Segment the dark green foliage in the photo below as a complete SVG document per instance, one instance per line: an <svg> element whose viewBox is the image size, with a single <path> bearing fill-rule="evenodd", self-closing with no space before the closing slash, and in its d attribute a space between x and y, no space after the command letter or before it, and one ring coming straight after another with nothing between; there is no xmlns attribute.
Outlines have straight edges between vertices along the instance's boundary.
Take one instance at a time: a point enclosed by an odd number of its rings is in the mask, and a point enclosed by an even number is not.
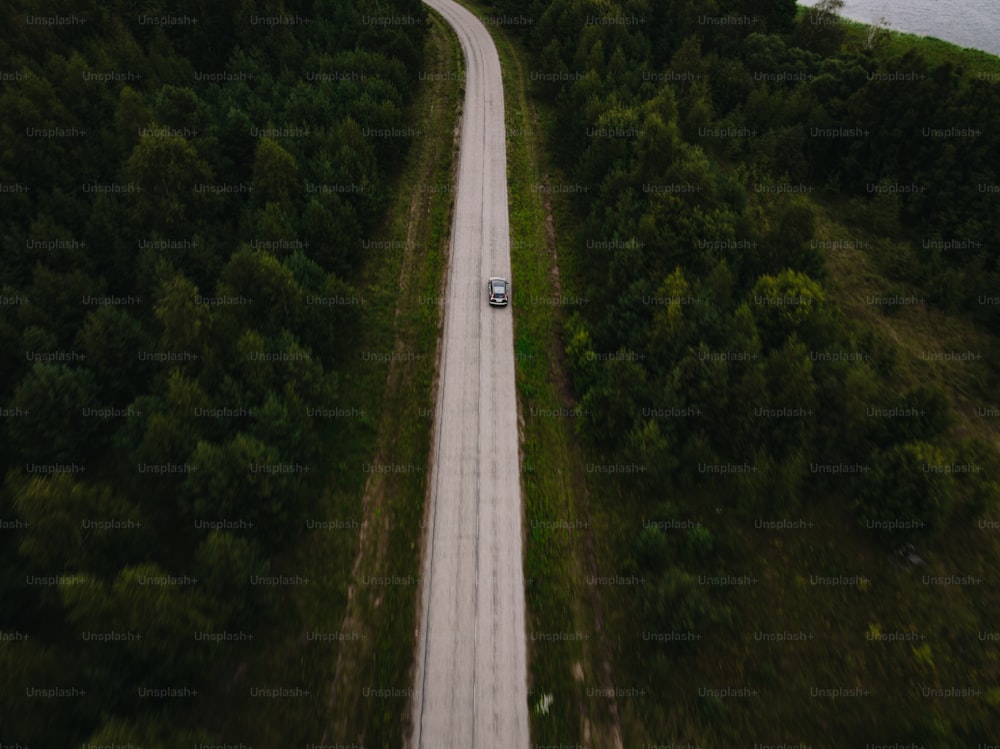
<svg viewBox="0 0 1000 749"><path fill-rule="evenodd" d="M579 422L580 432L603 450L650 463L643 480L685 486L714 479L698 475L689 458L700 454L705 462L760 463L745 480L748 510L770 495L775 506L793 504L812 463L865 459L877 446L938 438L950 424L941 394L922 389L897 398L863 386L892 371L896 351L890 341L867 341L826 304L824 253L815 245L816 217L812 202L795 193L825 189L857 194L857 216L878 234L905 235L902 225L915 225L924 236L968 237L982 246L974 252L911 251L896 266L920 271L935 297L956 307L973 305L972 290L981 293L996 279L996 235L982 197L969 190L977 182L995 182L1000 143L991 134L952 140L953 149L921 134L921 127L945 127L945 121L993 122L998 88L961 76L947 65L932 69L915 54L895 61L867 53L839 54L838 2L826 2L793 25L794 4L678 0L641 8L651 22L627 27L586 24L587 13L630 13L639 6L593 7L556 0L543 5L531 39L547 72L576 71L576 81L538 85L538 92L555 102L556 154L569 180L589 187L577 200L582 218L576 243L587 257L587 294L597 302L568 324L566 342L576 392L587 413ZM884 408L916 408L924 414L910 420L864 418L866 392ZM699 408L698 418L651 419L643 414L669 405ZM871 351L871 358L845 364L824 362L824 351ZM704 18L743 13L757 18L749 25L704 23ZM886 83L883 73L914 71L919 79L907 86ZM911 182L939 192L893 193L878 187ZM868 130L871 137L825 137L823 132L840 128ZM608 131L635 131L635 137L602 137ZM996 305L978 304L977 314L991 315ZM583 250L584 243L612 249Z"/></svg>
<svg viewBox="0 0 1000 749"><path fill-rule="evenodd" d="M38 570L64 569L70 571L89 570L102 577L111 578L117 573L122 559L140 558L152 532L142 511L133 503L119 496L109 485L84 482L63 473L48 478L12 479L13 509L28 525L20 540L19 548L20 554ZM108 519L134 523L134 533L122 533L113 528L94 526L93 521L104 521Z"/></svg>
<svg viewBox="0 0 1000 749"><path fill-rule="evenodd" d="M252 526L247 525L246 536L223 530L211 530L197 549L194 571L203 582L203 589L226 610L220 621L250 622L253 616L274 612L262 611L263 607L251 598L250 578L268 575L269 567L252 531Z"/></svg>
<svg viewBox="0 0 1000 749"><path fill-rule="evenodd" d="M845 50L837 0L826 0L795 19L795 3L748 0L667 0L655 2L504 1L497 9L537 12L536 23L523 31L534 54L530 66L556 80L535 80L532 91L552 106L550 147L563 180L588 187L569 199L576 228L567 241L577 290L593 302L567 318L564 339L572 385L582 413L576 426L597 461L642 465L643 471L610 479L608 516L628 502L627 516L652 516L664 496L683 497L689 512L709 502L727 521L784 517L829 494L856 504L857 517L890 546L929 536L987 511L997 500L995 447L975 442L944 448L952 427L945 391L927 385L900 392L889 388L903 359L889 333L848 320L826 288L826 250L815 241L823 228L817 203L826 204L893 249L876 259L883 275L923 285L931 302L969 313L996 326L1000 312L1000 227L995 194L978 187L1000 183L1000 87L946 64L932 65L915 53L891 59L877 49ZM632 544L631 560L645 578L634 615L651 631L709 628L726 619L727 590L716 600L691 578L732 561L725 546L703 528L684 533L647 526ZM728 719L720 701L709 698L699 704L705 721L722 724ZM589 15L642 15L644 23L629 25L587 23ZM640 666L665 680L677 677L662 653ZM823 472L834 464L872 467L855 481ZM977 473L924 472L924 463L982 466ZM976 137L939 138L923 130L978 127ZM895 523L917 519L923 527L899 528ZM725 18L751 17L752 23L720 23ZM774 679L774 663L760 670Z"/></svg>
<svg viewBox="0 0 1000 749"><path fill-rule="evenodd" d="M812 6L805 9L804 15L795 32L795 39L796 45L825 56L832 56L839 51L844 38L844 31L838 23L838 15L844 4L844 0L821 0Z"/></svg>
<svg viewBox="0 0 1000 749"><path fill-rule="evenodd" d="M954 501L954 480L951 474L940 472L953 464L945 452L925 442L908 442L891 448L873 458L871 474L859 483L856 507L860 522L882 538L897 545L934 532L944 525Z"/></svg>
<svg viewBox="0 0 1000 749"><path fill-rule="evenodd" d="M922 385L907 391L889 401L884 410L893 416L877 420L884 422L884 427L876 432L879 443L887 446L894 444L919 440L929 441L943 434L951 423L950 409L945 395L939 386Z"/></svg>
<svg viewBox="0 0 1000 749"><path fill-rule="evenodd" d="M109 399L113 397L121 400L120 405L125 405L137 395L148 377L149 367L139 359L136 352L151 350L151 340L147 331L136 317L120 307L106 305L99 307L88 315L78 335L79 347L86 354L88 365L93 371L102 394Z"/></svg>
<svg viewBox="0 0 1000 749"><path fill-rule="evenodd" d="M89 441L97 429L97 420L83 414L83 409L96 407L97 388L90 370L59 363L37 362L14 391L10 404L13 414L7 421L8 439L23 462L40 463L85 463L93 448Z"/></svg>
<svg viewBox="0 0 1000 749"><path fill-rule="evenodd" d="M370 137L369 129L400 127L422 63L424 24L399 28L364 22L366 14L425 16L420 0L352 4L242 0L171 5L71 0L44 8L18 0L0 9L0 41L6 74L0 85L0 243L0 404L4 405L0 518L27 524L5 534L2 562L10 577L0 585L0 629L30 632L33 639L0 649L0 725L10 742L43 746L132 744L153 747L216 741L211 716L194 717L187 700L139 700L137 687L198 686L238 667L232 648L197 647L192 634L273 623L283 610L284 594L249 595L249 578L267 574L276 551L300 540L322 489L324 466L336 465L307 409L333 406L338 368L366 317L354 286L363 244L386 206L387 189L412 139ZM25 684L88 688L87 698L66 701L24 698ZM80 632L139 631L144 637L125 643L81 643ZM25 585L25 575L79 575L77 582L56 586ZM294 26L254 24L251 18L280 16L310 19ZM191 585L146 584L145 577L198 577ZM33 15L84 18L86 23L28 23ZM195 24L143 23L139 17L197 18ZM107 527L112 520L136 525Z"/></svg>

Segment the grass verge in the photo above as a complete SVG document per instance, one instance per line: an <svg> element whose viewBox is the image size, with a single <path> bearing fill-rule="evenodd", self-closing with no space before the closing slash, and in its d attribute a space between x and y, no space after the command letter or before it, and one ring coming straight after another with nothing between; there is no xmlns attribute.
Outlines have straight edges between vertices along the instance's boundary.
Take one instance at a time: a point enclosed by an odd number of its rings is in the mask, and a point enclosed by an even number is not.
<svg viewBox="0 0 1000 749"><path fill-rule="evenodd" d="M533 745L565 745L620 746L617 728L617 709L614 699L588 697L596 687L609 687L610 667L602 641L603 629L600 601L587 578L595 574L592 531L583 456L575 435L575 410L566 375L563 335L565 317L586 300L563 294L559 276L557 241L552 228L544 117L529 98L528 74L521 62L528 57L519 39L488 19L501 14L487 4L462 0L462 4L482 18L493 37L501 62L504 83L514 327L525 520L524 570L526 587L530 715Z"/></svg>

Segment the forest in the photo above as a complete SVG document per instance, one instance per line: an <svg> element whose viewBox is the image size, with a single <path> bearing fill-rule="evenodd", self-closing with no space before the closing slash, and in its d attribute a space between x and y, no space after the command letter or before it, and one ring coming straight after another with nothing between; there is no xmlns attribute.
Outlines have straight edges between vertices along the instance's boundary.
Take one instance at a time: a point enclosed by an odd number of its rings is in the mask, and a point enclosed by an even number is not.
<svg viewBox="0 0 1000 749"><path fill-rule="evenodd" d="M422 67L425 10L419 0L341 3L324 0L188 0L170 4L68 0L44 6L17 0L0 8L0 113L0 397L3 433L0 550L0 710L4 743L40 746L133 744L151 747L214 741L213 716L191 713L191 699L209 679L236 671L239 651L205 644L279 619L287 593L271 583L271 559L303 537L324 480L339 460L327 450L336 423L322 417L344 404L338 371L365 315L352 282L369 235L387 205L387 186L413 138L383 136L404 130L403 113Z"/></svg>
<svg viewBox="0 0 1000 749"><path fill-rule="evenodd" d="M1000 201L1000 77L975 73L952 61L927 59L917 48L889 55L884 28L860 38L839 22L837 1L802 10L794 3L751 0L495 0L495 12L532 19L509 30L529 50L531 93L548 120L547 150L568 215L559 255L568 294L591 301L567 311L564 340L577 408L576 428L598 477L589 479L615 571L644 576L638 593L608 593L623 610L608 641L627 684L643 684L656 697L621 708L633 726L624 743L747 741L764 727L809 729L814 741L938 740L937 747L989 740L996 695L930 710L911 696L889 694L893 685L945 681L945 674L989 684L963 639L993 628L998 598L975 588L947 615L935 613L918 580L893 572L886 605L850 603L829 593L819 608L852 623L891 608L902 629L925 626L939 635L909 662L816 645L806 670L788 646L754 651L751 625L773 611L815 625L808 612L820 594L803 603L805 571L830 574L872 558L877 569L901 554L924 562L958 547L989 571L998 549L981 532L1000 495L996 433L968 428L971 413L996 414L999 349L959 350L940 332L941 349L921 352L923 361L981 364L974 390L950 386L947 364L917 382L902 342L883 325L849 314L833 288L831 261L841 249L866 251L891 285L868 302L870 314L892 322L901 305L919 305L970 327L992 342L1000 331ZM798 674L887 679L871 710L888 717L877 728L852 700L814 717L815 701L788 694ZM744 677L773 697L769 702L690 697L692 681L720 675ZM702 580L740 580L759 564L793 565L786 584L768 580L768 592L705 585ZM753 534L744 528L805 527L807 517L835 523L824 532ZM640 630L655 633L704 633L672 647L639 642ZM840 722L834 738L825 733L834 714Z"/></svg>
<svg viewBox="0 0 1000 749"><path fill-rule="evenodd" d="M867 304L891 324L915 301L994 340L1000 329L1000 80L913 51L890 55L884 36L854 37L835 19L836 1L805 11L789 0L495 0L496 12L533 21L512 28L530 51L532 95L552 113L547 141L565 184L552 186L573 212L565 266L568 291L589 301L566 319L564 342L599 514L622 525L601 547L622 561L614 571L646 580L635 598L609 591L621 608L609 624L630 623L609 645L616 667L655 696L624 711L627 744L743 739L764 723L829 731L833 713L843 742L920 741L946 747L995 742L997 695L988 676L996 658L971 637L996 629L996 586L915 594L922 569L907 567L869 599L864 584L837 595L774 602L763 592L703 585L700 579L742 579L766 558L778 569L815 555L789 582L855 572L855 559L946 558L995 570L996 544L967 532L993 519L1000 492L996 432L969 428L969 413L1000 414L1000 346L972 351L943 342L923 357L943 364L975 360L988 374L958 388L941 375L915 378L904 340L846 311L832 263L842 249L867 252L890 283ZM4 743L44 746L132 744L150 747L215 741L214 716L195 711L187 698L241 667L240 652L206 644L280 620L287 601L271 563L302 538L328 475L339 466L327 413L345 406L344 357L367 320L353 279L389 199L387 187L412 141L403 114L423 66L424 10L419 0L180 2L172 5L62 0L43 9L17 0L0 8L0 243L0 462L0 709ZM928 631L931 640L887 657L818 642L805 658L769 643L751 650L761 608L809 625L812 611L877 640L885 629ZM841 701L817 719L779 688L799 672L832 678L861 675L887 687L871 708ZM764 544L740 527L772 527L804 515L837 528L821 543ZM773 700L748 706L693 691L731 665ZM988 693L979 700L919 703L911 690L973 683ZM642 644L642 633L706 633L671 646ZM867 721L873 711L886 716L876 733Z"/></svg>

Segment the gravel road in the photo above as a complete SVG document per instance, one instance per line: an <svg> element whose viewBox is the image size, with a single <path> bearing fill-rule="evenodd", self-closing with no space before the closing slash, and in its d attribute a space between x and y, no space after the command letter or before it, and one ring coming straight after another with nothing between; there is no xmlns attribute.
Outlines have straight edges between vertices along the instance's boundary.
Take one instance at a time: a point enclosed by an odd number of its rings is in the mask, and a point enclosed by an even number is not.
<svg viewBox="0 0 1000 749"><path fill-rule="evenodd" d="M445 18L458 35L465 56L466 85L446 295L427 526L425 530L420 627L410 746L414 749L527 749L529 743L521 503L512 319L512 309L489 307L485 285L490 275L512 279L511 305L517 304L517 285L510 273L504 107L500 62L489 32L474 15L449 0L425 0Z"/></svg>

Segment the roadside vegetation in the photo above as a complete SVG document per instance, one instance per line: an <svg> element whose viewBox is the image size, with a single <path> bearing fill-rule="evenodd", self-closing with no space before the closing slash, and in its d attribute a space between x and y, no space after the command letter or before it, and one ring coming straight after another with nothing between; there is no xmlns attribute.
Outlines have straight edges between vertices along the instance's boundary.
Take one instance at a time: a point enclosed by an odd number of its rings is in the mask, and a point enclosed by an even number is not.
<svg viewBox="0 0 1000 749"><path fill-rule="evenodd" d="M569 735L579 724L584 702L583 666L592 662L588 641L582 637L594 627L586 591L580 583L585 563L583 538L589 535L581 508L584 479L575 469L581 464L572 425L572 407L565 371L565 356L558 341L562 323L562 300L556 267L554 239L548 231L544 172L540 169L542 133L533 103L529 100L527 74L522 55L503 27L490 23L489 8L476 3L465 3L491 30L500 58L503 75L507 137L508 188L513 295L511 309L515 325L515 355L521 441L521 470L525 509L525 568L529 669L529 709L533 725L533 742L543 743L536 734L541 721L553 727L545 735Z"/></svg>
<svg viewBox="0 0 1000 749"><path fill-rule="evenodd" d="M918 742L933 748L988 742L999 715L994 682L997 596L989 584L998 561L996 502L1000 472L998 196L1000 91L994 58L896 34L873 35L838 20L835 4L810 12L789 3L682 1L659 3L510 0L476 8L483 16L530 19L496 26L530 80L528 103L543 127L539 163L548 173L561 294L588 304L558 307L582 453L531 463L530 426L525 424L527 511L571 494L549 517L586 508L590 531L550 543L545 568L568 577L547 582L555 590L589 591L603 622L580 643L532 648L532 675L554 684L550 712L533 716L533 740L571 744L620 721L623 746L684 743L715 747L749 740L837 747L850 743ZM582 620L529 588L529 618L573 630ZM553 409L567 404L520 363L525 404L539 392ZM608 586L581 585L579 559L590 549ZM518 317L517 338L544 352L546 340L522 337L535 309ZM585 485L567 483L575 460L586 464ZM577 658L583 658L583 685L568 681ZM743 15L757 18L752 26L710 20ZM566 489L531 496L547 480ZM530 527L525 569L534 569Z"/></svg>
<svg viewBox="0 0 1000 749"><path fill-rule="evenodd" d="M363 688L408 688L416 585L377 585L371 576L417 577L439 309L427 301L439 294L452 195L420 188L449 179L461 83L453 75L424 79L421 72L454 73L461 60L456 42L413 0L341 6L294 3L172 8L171 18L196 18L198 23L145 23L123 4L62 3L57 14L16 3L4 12L5 79L0 83L3 262L0 266L0 400L3 405L0 616L0 711L5 741L33 746L239 744L263 747L310 743L401 744L407 700L365 698ZM80 690L58 698L26 697L25 688ZM86 22L26 23L34 13ZM371 17L420 18L410 25L371 23ZM413 466L406 472L382 472L385 465Z"/></svg>

